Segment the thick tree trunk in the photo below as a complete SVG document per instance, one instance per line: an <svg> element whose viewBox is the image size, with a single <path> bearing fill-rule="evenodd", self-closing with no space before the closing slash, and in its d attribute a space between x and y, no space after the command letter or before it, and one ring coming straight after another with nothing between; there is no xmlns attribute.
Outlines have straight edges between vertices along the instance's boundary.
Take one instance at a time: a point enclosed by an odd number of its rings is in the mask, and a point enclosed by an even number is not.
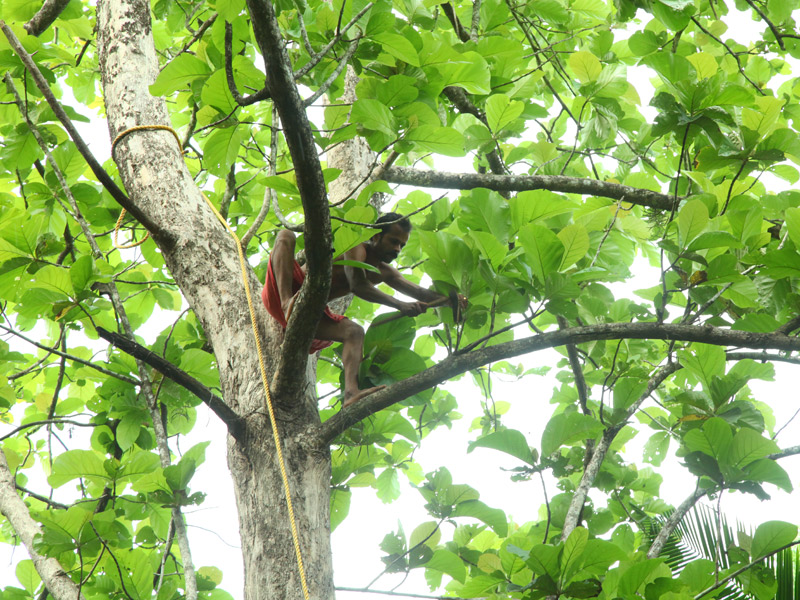
<svg viewBox="0 0 800 600"><path fill-rule="evenodd" d="M229 443L228 463L233 477L239 514L241 542L245 565L245 597L249 600L302 598L301 584L279 467L275 454L269 422L259 418L244 443ZM330 497L330 455L327 450L317 451L303 447L303 424L279 419L278 424L281 430L286 471L288 475L305 571L311 598L325 600L334 598L330 537L329 501Z"/></svg>
<svg viewBox="0 0 800 600"><path fill-rule="evenodd" d="M229 441L229 462L236 489L246 580L245 596L248 600L302 598L283 486L277 461L235 244L204 201L185 166L176 141L165 131L138 131L123 138L113 152L126 188L136 206L161 227L151 232L176 282L198 317L215 351L224 401L245 419L246 432L240 441ZM329 525L330 456L327 451L308 449L306 429L319 423L313 384L306 375L305 365L297 365L296 373L306 380L299 397L274 397L277 424L280 429L311 597L323 600L334 597ZM170 124L164 100L150 96L148 87L158 74L158 62L152 38L148 0L101 0L98 4L98 44L107 115L112 139L123 130L137 125ZM260 283L248 268L267 372L272 375L281 341L280 332L269 319L259 300Z"/></svg>

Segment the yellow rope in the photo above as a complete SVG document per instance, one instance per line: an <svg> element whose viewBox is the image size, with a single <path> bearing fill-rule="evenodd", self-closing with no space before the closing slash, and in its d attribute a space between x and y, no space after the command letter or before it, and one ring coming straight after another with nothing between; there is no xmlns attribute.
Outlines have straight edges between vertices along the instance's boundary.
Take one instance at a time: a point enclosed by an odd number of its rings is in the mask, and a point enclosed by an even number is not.
<svg viewBox="0 0 800 600"><path fill-rule="evenodd" d="M244 287L259 361L259 365L262 382L266 397L266 404L271 424L285 495L295 552L304 600L310 600L310 595L307 583L289 485L281 443L268 384L267 374L265 369L262 348L256 322L256 317L249 283L247 275L245 252L240 240L235 232L205 194L201 194L217 218L233 238L236 244ZM180 139L176 131L169 126L159 125L144 125L133 127L124 131L117 135L112 144L112 151L120 139L131 132L145 130L162 130L170 132L175 138L182 152Z"/></svg>

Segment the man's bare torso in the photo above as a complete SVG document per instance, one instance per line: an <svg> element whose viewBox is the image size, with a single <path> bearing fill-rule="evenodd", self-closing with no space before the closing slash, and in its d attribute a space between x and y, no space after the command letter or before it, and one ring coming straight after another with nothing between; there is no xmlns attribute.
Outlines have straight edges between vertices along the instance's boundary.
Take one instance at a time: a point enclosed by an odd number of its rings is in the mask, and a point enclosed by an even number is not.
<svg viewBox="0 0 800 600"><path fill-rule="evenodd" d="M334 263L346 259L346 255L341 255L333 259L331 286L329 294L329 300L345 296L353 292L344 265ZM372 265L381 271L381 274L365 270L365 274L369 282L375 285L385 282L388 271L388 265L375 257L367 244L363 243L352 249L359 255L362 251L367 255L362 262ZM306 272L306 265L301 268Z"/></svg>

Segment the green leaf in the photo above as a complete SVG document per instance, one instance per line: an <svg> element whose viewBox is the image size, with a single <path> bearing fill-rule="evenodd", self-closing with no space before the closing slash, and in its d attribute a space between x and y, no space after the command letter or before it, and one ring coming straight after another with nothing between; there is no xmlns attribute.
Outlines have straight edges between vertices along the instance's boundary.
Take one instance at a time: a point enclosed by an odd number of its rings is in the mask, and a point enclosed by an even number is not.
<svg viewBox="0 0 800 600"><path fill-rule="evenodd" d="M740 241L728 232L720 231L710 231L702 233L693 240L687 247L687 252L695 252L703 249L724 247L735 248L740 248L744 246Z"/></svg>
<svg viewBox="0 0 800 600"><path fill-rule="evenodd" d="M671 438L668 432L656 432L650 436L645 444L643 460L655 466L660 466L664 459L666 458L670 443Z"/></svg>
<svg viewBox="0 0 800 600"><path fill-rule="evenodd" d="M559 557L561 549L551 545L537 544L532 547L529 556L525 563L538 575L548 575L555 580L558 579L560 571L559 566Z"/></svg>
<svg viewBox="0 0 800 600"><path fill-rule="evenodd" d="M785 221L788 231L790 239L796 248L800 248L800 208L792 207L785 210Z"/></svg>
<svg viewBox="0 0 800 600"><path fill-rule="evenodd" d="M346 259L342 259L334 262L333 265L347 266L365 270L380 274L380 271L376 267L370 264L359 261Z"/></svg>
<svg viewBox="0 0 800 600"><path fill-rule="evenodd" d="M564 246L564 253L558 271L562 271L572 266L585 256L590 247L590 242L588 233L583 225L575 224L571 224L558 232L557 236Z"/></svg>
<svg viewBox="0 0 800 600"><path fill-rule="evenodd" d="M569 55L568 63L571 69L581 83L588 83L597 80L602 70L602 66L598 58L590 52L581 50L573 53Z"/></svg>
<svg viewBox="0 0 800 600"><path fill-rule="evenodd" d="M219 387L219 374L214 359L212 355L198 348L189 348L181 354L179 367L184 371L208 387Z"/></svg>
<svg viewBox="0 0 800 600"><path fill-rule="evenodd" d="M116 482L134 481L150 473L155 473L160 466L160 460L157 455L149 452L141 451L126 453L121 462L120 469Z"/></svg>
<svg viewBox="0 0 800 600"><path fill-rule="evenodd" d="M38 288L54 292L67 298L73 298L75 295L70 275L70 270L52 265L48 265L36 272L36 276L30 285L33 288Z"/></svg>
<svg viewBox="0 0 800 600"><path fill-rule="evenodd" d="M331 531L334 531L345 519L349 513L350 504L352 495L351 491L336 488L331 489L330 506Z"/></svg>
<svg viewBox="0 0 800 600"><path fill-rule="evenodd" d="M187 87L196 79L207 76L211 73L211 69L206 62L189 53L183 53L174 58L159 74L155 81L150 87L150 93L154 96L164 96Z"/></svg>
<svg viewBox="0 0 800 600"><path fill-rule="evenodd" d="M368 130L379 131L384 133L393 139L397 135L395 120L389 108L377 100L369 99L359 99L353 105L351 115L351 121Z"/></svg>
<svg viewBox="0 0 800 600"><path fill-rule="evenodd" d="M504 429L504 430L493 432L472 442L468 446L468 452L472 452L475 448L482 447L495 449L506 453L517 458L530 465L535 465L536 462L525 437L521 432L513 429Z"/></svg>
<svg viewBox="0 0 800 600"><path fill-rule="evenodd" d="M726 358L724 349L718 346L703 344L694 344L694 355L688 351L678 351L679 359L682 365L700 380L706 389L708 389L713 376L721 376L724 374Z"/></svg>
<svg viewBox="0 0 800 600"><path fill-rule="evenodd" d="M534 274L540 282L544 282L549 274L557 272L564 254L564 246L555 233L549 229L535 224L529 224L520 229L518 237L525 250L524 258L526 263L531 266Z"/></svg>
<svg viewBox="0 0 800 600"><path fill-rule="evenodd" d="M560 579L560 586L563 587L571 581L572 577L578 569L582 562L583 553L587 545L589 533L587 529L583 527L576 527L570 534L564 543L560 561L561 572Z"/></svg>
<svg viewBox="0 0 800 600"><path fill-rule="evenodd" d="M685 247L691 242L704 230L709 221L709 213L705 203L700 200L689 200L680 210L678 214L678 224L681 243L681 247Z"/></svg>
<svg viewBox="0 0 800 600"><path fill-rule="evenodd" d="M463 561L459 556L448 550L441 549L434 551L432 558L425 564L426 568L438 570L448 575L457 581L464 583L466 579L467 572Z"/></svg>
<svg viewBox="0 0 800 600"><path fill-rule="evenodd" d="M469 51L460 54L458 58L447 63L439 66L442 76L441 85L458 85L470 94L476 94L487 95L491 93L490 80L491 70L483 57L476 52Z"/></svg>
<svg viewBox="0 0 800 600"><path fill-rule="evenodd" d="M461 212L459 219L459 224L471 233L482 232L490 233L500 244L506 244L508 240L510 224L510 216L507 202L497 194L490 193L486 190L474 190L469 194L463 196L460 202Z"/></svg>
<svg viewBox="0 0 800 600"><path fill-rule="evenodd" d="M509 251L507 243L503 243L490 233L482 231L474 231L469 231L469 238L474 240L482 256L491 262L493 268L496 269L509 257Z"/></svg>
<svg viewBox="0 0 800 600"><path fill-rule="evenodd" d="M496 133L503 129L507 125L515 121L522 113L524 109L524 104L520 101L512 100L504 94L494 94L487 99L486 104L486 115L489 128Z"/></svg>
<svg viewBox="0 0 800 600"><path fill-rule="evenodd" d="M380 43L382 50L403 61L413 66L418 67L420 66L419 56L417 50L407 38L399 34L384 32L373 36L374 41Z"/></svg>
<svg viewBox="0 0 800 600"><path fill-rule="evenodd" d="M456 517L460 516L465 517L472 517L477 519L488 525L500 536L506 536L508 531L508 525L506 515L502 510L491 508L479 500L465 500L457 504L450 516Z"/></svg>
<svg viewBox="0 0 800 600"><path fill-rule="evenodd" d="M769 521L762 524L757 528L753 537L751 548L751 558L756 559L765 556L794 541L797 537L798 529L796 525L780 521Z"/></svg>
<svg viewBox="0 0 800 600"><path fill-rule="evenodd" d="M572 412L558 414L551 418L545 427L542 437L542 456L547 457L551 455L562 446L579 440L595 438L604 428L601 423L592 417L580 413Z"/></svg>
<svg viewBox="0 0 800 600"><path fill-rule="evenodd" d="M385 503L389 503L399 498L400 494L399 481L397 471L391 467L383 470L376 480L377 490L377 495L380 500Z"/></svg>
<svg viewBox="0 0 800 600"><path fill-rule="evenodd" d="M248 135L247 127L241 126L215 129L205 141L203 148L205 152L204 157L204 165L211 173L219 177L224 177L230 169L230 165L235 162L244 141Z"/></svg>
<svg viewBox="0 0 800 600"><path fill-rule="evenodd" d="M779 451L777 444L773 441L764 437L759 433L749 428L743 428L734 435L730 448L730 453L727 458L727 463L737 468L743 468L753 461L765 458L771 454Z"/></svg>
<svg viewBox="0 0 800 600"><path fill-rule="evenodd" d="M730 425L721 418L715 417L706 421L703 425L701 429L695 429L688 431L684 437L684 442L690 451L699 451L716 459L718 463L722 464L727 461L733 438Z"/></svg>
<svg viewBox="0 0 800 600"><path fill-rule="evenodd" d="M77 449L65 452L56 457L51 474L48 478L49 484L56 488L74 479L83 477L88 478L96 478L105 481L110 478L103 464L103 456L94 451Z"/></svg>
<svg viewBox="0 0 800 600"><path fill-rule="evenodd" d="M232 95L228 86L225 71L221 69L216 71L208 78L203 86L201 93L201 99L204 104L212 106L224 114L230 114L238 105Z"/></svg>
<svg viewBox="0 0 800 600"><path fill-rule="evenodd" d="M628 45L633 55L642 57L657 51L661 45L655 33L651 31L646 30L644 31L635 31L628 40Z"/></svg>
<svg viewBox="0 0 800 600"><path fill-rule="evenodd" d="M583 552L583 558L581 566L581 573L589 572L597 576L601 576L605 575L611 565L615 562L625 560L626 554L620 547L613 543L608 541L597 539L591 539L587 541L586 546Z"/></svg>
<svg viewBox="0 0 800 600"><path fill-rule="evenodd" d="M444 127L425 125L420 126L410 130L405 137L406 141L413 142L423 150L447 156L459 157L464 155L465 140L463 135L458 131L450 127Z"/></svg>
<svg viewBox="0 0 800 600"><path fill-rule="evenodd" d="M662 559L646 559L642 561L632 564L623 574L619 582L618 592L621 597L632 597L638 593L641 593L646 585L658 577L666 577L671 578L672 574L670 570L664 563Z"/></svg>
<svg viewBox="0 0 800 600"><path fill-rule="evenodd" d="M32 560L25 559L20 561L17 565L15 572L17 579L30 594L33 594L39 586L41 582L41 578L36 569Z"/></svg>
<svg viewBox="0 0 800 600"><path fill-rule="evenodd" d="M787 492L791 493L793 488L789 474L774 460L763 458L750 462L744 469L746 478L753 481L770 483L782 489Z"/></svg>
<svg viewBox="0 0 800 600"><path fill-rule="evenodd" d="M614 385L613 392L613 405L615 409L626 410L639 400L645 393L647 386L645 382L637 378L631 377L620 377Z"/></svg>
<svg viewBox="0 0 800 600"><path fill-rule="evenodd" d="M92 255L85 255L78 258L70 267L69 274L74 292L79 293L85 290L90 282L93 280L94 262Z"/></svg>
<svg viewBox="0 0 800 600"><path fill-rule="evenodd" d="M146 424L146 420L144 419L142 414L137 411L128 411L117 426L116 435L116 439L118 444L123 451L130 449L139 436L142 427Z"/></svg>
<svg viewBox="0 0 800 600"><path fill-rule="evenodd" d="M414 529L409 538L409 546L412 547L422 544L426 545L433 549L435 549L441 537L441 531L437 522L433 521L429 521L421 524Z"/></svg>

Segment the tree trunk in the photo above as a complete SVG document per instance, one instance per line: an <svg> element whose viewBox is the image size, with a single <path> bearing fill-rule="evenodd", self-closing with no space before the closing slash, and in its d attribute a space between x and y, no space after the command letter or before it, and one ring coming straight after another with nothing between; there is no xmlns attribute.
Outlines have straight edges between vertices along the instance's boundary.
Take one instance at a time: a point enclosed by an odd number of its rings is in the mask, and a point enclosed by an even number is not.
<svg viewBox="0 0 800 600"><path fill-rule="evenodd" d="M113 152L120 174L133 203L159 227L149 232L159 247L170 270L203 327L216 356L223 397L228 405L245 418L246 430L241 441L229 440L229 464L235 484L245 570L247 600L301 598L301 590L284 491L266 407L256 348L234 242L203 199L183 161L177 142L167 131L137 131L122 138ZM327 449L318 450L308 445L307 428L320 424L313 384L303 364L295 370L305 381L306 396L273 398L284 454L311 597L323 600L333 597L329 518L330 455ZM158 63L151 32L149 4L146 0L103 0L98 3L98 45L106 108L112 140L121 132L136 125L169 125L164 99L151 97L148 87L158 74ZM267 373L272 376L281 342L280 331L261 306L259 294L261 284L248 267L247 276L254 302Z"/></svg>

